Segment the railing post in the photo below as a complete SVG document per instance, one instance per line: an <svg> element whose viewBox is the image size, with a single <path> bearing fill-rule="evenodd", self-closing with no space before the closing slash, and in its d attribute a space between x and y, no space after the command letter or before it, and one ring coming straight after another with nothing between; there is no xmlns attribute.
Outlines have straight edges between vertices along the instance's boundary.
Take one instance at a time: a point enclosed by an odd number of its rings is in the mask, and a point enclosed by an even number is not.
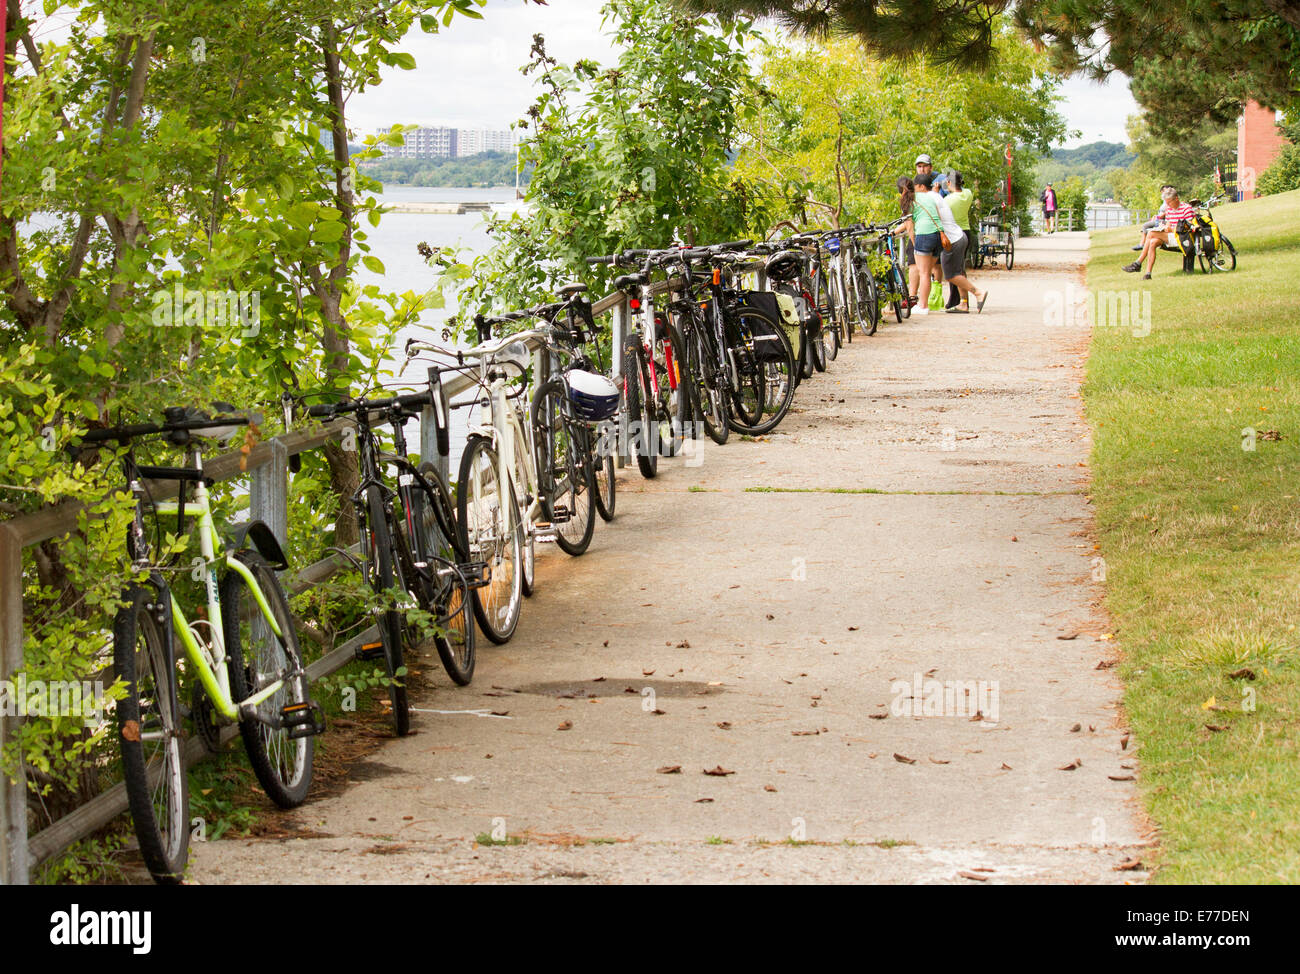
<svg viewBox="0 0 1300 974"><path fill-rule="evenodd" d="M432 406L428 405L422 407L420 418L420 456L422 462L428 461L433 463L444 481L449 483L449 457L442 455L438 449L436 433L436 426Z"/></svg>
<svg viewBox="0 0 1300 974"><path fill-rule="evenodd" d="M268 442L272 452L270 458L252 471L250 494L250 518L266 522L282 545L287 545L287 503L288 485L287 480L288 450L283 442L273 439Z"/></svg>
<svg viewBox="0 0 1300 974"><path fill-rule="evenodd" d="M13 675L23 669L22 543L10 525L0 525L0 681L11 687ZM0 885L26 885L29 879L26 786L21 754L19 753L15 779L0 773ZM4 717L0 709L0 749L15 735L20 717Z"/></svg>
<svg viewBox="0 0 1300 974"><path fill-rule="evenodd" d="M617 384L622 382L624 344L626 340L629 309L625 296L612 310L611 339L611 354L613 379ZM615 461L617 467L623 468L630 459L629 420L626 407L626 396L619 412L617 444L617 451Z"/></svg>

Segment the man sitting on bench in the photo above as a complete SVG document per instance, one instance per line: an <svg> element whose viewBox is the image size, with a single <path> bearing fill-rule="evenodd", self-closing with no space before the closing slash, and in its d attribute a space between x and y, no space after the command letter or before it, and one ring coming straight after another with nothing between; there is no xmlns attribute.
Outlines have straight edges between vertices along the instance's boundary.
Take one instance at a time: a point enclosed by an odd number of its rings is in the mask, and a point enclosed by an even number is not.
<svg viewBox="0 0 1300 974"><path fill-rule="evenodd" d="M1162 245L1170 244L1176 246L1177 239L1176 232L1178 224L1184 220L1195 220L1195 209L1190 205L1181 201L1176 188L1168 187L1162 193L1164 200L1164 229L1154 229L1148 232L1144 241L1143 250L1138 259L1122 269L1129 273L1141 270L1143 261L1147 261L1147 271L1143 275L1143 280L1150 280L1157 252Z"/></svg>
<svg viewBox="0 0 1300 974"><path fill-rule="evenodd" d="M1133 251L1138 252L1142 251L1144 247L1146 233L1151 230L1157 229L1162 225L1165 211L1165 204L1162 199L1161 204L1153 218L1148 220L1139 227L1140 235L1140 243L1132 248ZM1174 188L1171 184L1165 184L1160 187L1162 196L1165 191Z"/></svg>

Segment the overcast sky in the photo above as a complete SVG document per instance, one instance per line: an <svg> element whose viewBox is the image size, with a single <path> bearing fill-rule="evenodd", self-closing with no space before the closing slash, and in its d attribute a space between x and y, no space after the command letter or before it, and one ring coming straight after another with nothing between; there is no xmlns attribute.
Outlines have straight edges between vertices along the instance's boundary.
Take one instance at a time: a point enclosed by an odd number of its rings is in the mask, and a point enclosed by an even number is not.
<svg viewBox="0 0 1300 974"><path fill-rule="evenodd" d="M416 70L385 69L383 84L353 98L348 113L355 131L363 135L395 122L463 127L507 128L533 102L533 80L520 74L535 33L545 34L548 51L566 63L585 56L606 63L612 60L610 41L602 33L599 13L603 0L551 0L548 6L525 5L522 0L489 0L481 22L460 18L442 35L427 35L413 30L402 47L417 59ZM1125 119L1138 111L1125 79L1113 79L1104 87L1080 78L1067 81L1063 88L1061 109L1071 128L1081 131L1081 137L1065 143L1071 146L1100 140L1126 142Z"/></svg>

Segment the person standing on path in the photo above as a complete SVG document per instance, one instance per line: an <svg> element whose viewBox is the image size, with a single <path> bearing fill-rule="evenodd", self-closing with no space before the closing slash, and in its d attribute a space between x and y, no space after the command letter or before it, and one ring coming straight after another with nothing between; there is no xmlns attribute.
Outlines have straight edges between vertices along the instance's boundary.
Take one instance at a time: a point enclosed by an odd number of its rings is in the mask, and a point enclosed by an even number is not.
<svg viewBox="0 0 1300 974"><path fill-rule="evenodd" d="M913 241L914 229L912 222L908 221L900 225L896 233L901 237L908 270L909 307L916 303L915 296L918 292L919 272L917 265ZM913 181L905 176L898 179L897 186L900 196L900 208L902 217L910 217L913 212L915 193Z"/></svg>
<svg viewBox="0 0 1300 974"><path fill-rule="evenodd" d="M935 175L931 157L923 152L915 159L915 166L916 174L913 178L913 182L922 176L928 176L933 180L939 178ZM942 286L943 278L942 268L936 259L931 272L931 276L926 279ZM928 303L930 294L932 290L932 285L926 285L925 294L918 299L924 304Z"/></svg>
<svg viewBox="0 0 1300 974"><path fill-rule="evenodd" d="M1056 228L1056 214L1058 208L1056 194L1050 182L1046 186L1040 198L1042 203L1045 225L1045 233L1053 233Z"/></svg>
<svg viewBox="0 0 1300 974"><path fill-rule="evenodd" d="M966 234L957 224L949 207L937 193L932 191L933 174L925 174L915 179L916 196L913 207L914 242L919 270L919 285L929 281L931 267L943 257L951 261L950 268L959 272L956 282L963 295L974 294L979 302L978 308L981 312L988 293L978 291L961 272L966 243ZM914 314L927 314L929 309L922 303L912 310ZM943 236L948 237L949 249L944 251ZM955 313L967 313L968 310L948 309Z"/></svg>
<svg viewBox="0 0 1300 974"><path fill-rule="evenodd" d="M954 225L962 231L963 239L959 242L954 238L950 240L952 249L941 254L940 263L951 290L946 310L951 313L969 313L968 300L970 294L974 294L981 310L987 293L976 288L965 274L965 259L968 248L976 238L969 228L973 193L964 188L962 174L955 171L949 175L950 193L939 201L941 218L945 207L949 211Z"/></svg>

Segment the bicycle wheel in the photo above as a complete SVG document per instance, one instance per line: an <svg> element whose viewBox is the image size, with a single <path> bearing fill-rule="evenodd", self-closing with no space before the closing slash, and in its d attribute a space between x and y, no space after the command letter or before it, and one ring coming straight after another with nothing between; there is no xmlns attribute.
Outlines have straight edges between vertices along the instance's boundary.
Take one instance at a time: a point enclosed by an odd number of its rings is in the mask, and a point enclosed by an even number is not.
<svg viewBox="0 0 1300 974"><path fill-rule="evenodd" d="M535 590L535 540L534 519L531 512L534 499L531 483L535 478L535 474L529 471L525 444L517 443L514 452L514 464L512 472L513 493L517 503L521 537L520 579L522 595L530 598ZM534 471L538 461L534 454L532 462Z"/></svg>
<svg viewBox="0 0 1300 974"><path fill-rule="evenodd" d="M612 521L615 512L616 500L616 484L614 455L605 446L609 441L608 431L600 430L591 442L593 469L595 473L595 496L597 511L601 518L607 522Z"/></svg>
<svg viewBox="0 0 1300 974"><path fill-rule="evenodd" d="M566 385L561 378L553 378L544 383L533 396L532 421L539 454L538 480L543 510L554 526L556 543L565 553L576 556L583 554L590 545L595 525L595 493L587 428L569 416Z"/></svg>
<svg viewBox="0 0 1300 974"><path fill-rule="evenodd" d="M432 488L428 490L417 481L412 484L411 516L407 526L418 546L409 553L413 562L405 576L419 578L416 595L422 608L439 620L434 642L445 671L457 685L468 685L472 680L476 659L476 639L469 606L469 591L460 575L448 568L469 560L460 548L455 526L454 506L448 489L436 467L427 460L418 470ZM413 563L422 552L424 567Z"/></svg>
<svg viewBox="0 0 1300 974"><path fill-rule="evenodd" d="M1014 267L1015 248L1014 237L1008 234L1006 253L1006 267L1009 272Z"/></svg>
<svg viewBox="0 0 1300 974"><path fill-rule="evenodd" d="M841 324L838 316L829 329L825 330L824 352L826 363L834 361L837 357L840 346L840 340ZM848 320L847 314L844 320Z"/></svg>
<svg viewBox="0 0 1300 974"><path fill-rule="evenodd" d="M473 590L473 610L480 627L493 643L505 643L516 630L522 605L521 558L523 531L518 515L518 507L511 486L502 483L498 467L498 455L487 437L475 435L469 438L461 461L457 486L457 525L462 547L470 559L487 562L491 572L489 584Z"/></svg>
<svg viewBox="0 0 1300 974"><path fill-rule="evenodd" d="M661 322L664 332L659 341L655 367L658 385L658 399L656 412L660 422L659 439L669 457L681 454L689 426L693 419L693 407L682 378L684 359L684 342L676 326L669 321Z"/></svg>
<svg viewBox="0 0 1300 974"><path fill-rule="evenodd" d="M399 577L396 565L390 510L378 485L367 488L366 501L368 543L366 547L366 569L369 583L381 598L404 598L404 581ZM405 736L410 731L410 715L402 637L404 625L401 611L395 606L381 604L375 611L379 640L388 679L387 687L394 729L398 736Z"/></svg>
<svg viewBox="0 0 1300 974"><path fill-rule="evenodd" d="M795 363L793 350L783 329L767 315L751 309L740 308L733 312L740 335L746 336L746 340L737 350L737 360L742 372L742 380L746 371L751 370L763 380L763 404L761 421L748 423L733 416L731 424L736 431L750 435L760 435L771 431L785 418L792 404L795 387ZM756 360L751 334L776 334L783 354L761 361Z"/></svg>
<svg viewBox="0 0 1300 974"><path fill-rule="evenodd" d="M896 318L896 322L901 324L905 318L910 318L911 308L909 297L909 290L906 273L899 270L898 266L894 265L892 269L893 279L892 286L898 297L890 302Z"/></svg>
<svg viewBox="0 0 1300 974"><path fill-rule="evenodd" d="M162 885L182 882L190 836L187 774L184 766L173 661L169 658L163 627L172 625L165 609L150 609L163 603L161 590L137 585L126 593L127 605L118 611L113 626L115 672L126 685L126 696L116 704L125 789L141 854L154 880Z"/></svg>
<svg viewBox="0 0 1300 974"><path fill-rule="evenodd" d="M1215 252L1213 260L1214 266L1218 271L1227 272L1235 269L1237 261L1235 249L1227 237L1220 233L1220 246Z"/></svg>
<svg viewBox="0 0 1300 974"><path fill-rule="evenodd" d="M878 290L874 276L865 265L861 265L855 270L860 294L860 308L864 311L860 321L860 326L867 337L876 334L881 317L880 299Z"/></svg>
<svg viewBox="0 0 1300 974"><path fill-rule="evenodd" d="M687 368L689 381L693 383L692 391L697 414L709 438L719 445L726 444L730 431L730 406L726 395L722 392L718 381L719 371L708 336L704 333L702 325L697 322L691 328L687 348Z"/></svg>
<svg viewBox="0 0 1300 974"><path fill-rule="evenodd" d="M222 621L225 634L231 695L237 705L277 681L284 683L278 691L255 707L265 721L250 717L240 721L240 731L249 761L265 793L281 808L295 808L305 800L311 782L314 750L314 736L289 737L289 728L276 726L286 706L311 704L296 631L285 593L274 570L259 553L244 550L234 555L251 573L282 635L277 637L267 622L247 580L236 570L228 569L221 580Z"/></svg>
<svg viewBox="0 0 1300 974"><path fill-rule="evenodd" d="M651 391L648 369L639 339L634 337L628 341L623 359L623 377L625 389L625 401L629 420L637 426L631 433L631 440L637 455L638 465L643 476L649 480L656 475L660 445L659 440L660 430L656 409L656 400Z"/></svg>

